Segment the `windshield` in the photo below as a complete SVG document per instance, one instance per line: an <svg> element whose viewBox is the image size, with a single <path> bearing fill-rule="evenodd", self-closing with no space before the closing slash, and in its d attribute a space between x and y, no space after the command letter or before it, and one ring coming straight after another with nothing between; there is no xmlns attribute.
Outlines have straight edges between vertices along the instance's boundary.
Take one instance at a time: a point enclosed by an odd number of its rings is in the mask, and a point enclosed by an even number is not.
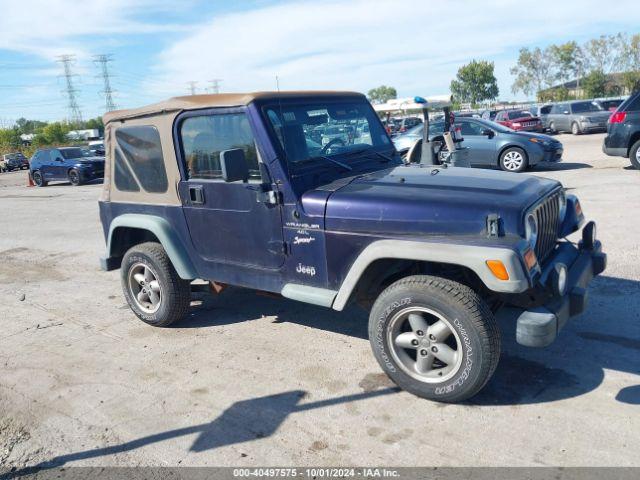
<svg viewBox="0 0 640 480"><path fill-rule="evenodd" d="M528 111L514 111L508 113L508 118L511 119L515 119L527 117L532 117L532 114Z"/></svg>
<svg viewBox="0 0 640 480"><path fill-rule="evenodd" d="M603 109L598 103L594 102L580 102L572 104L572 109L573 113L596 112L603 111Z"/></svg>
<svg viewBox="0 0 640 480"><path fill-rule="evenodd" d="M385 151L391 149L392 145L371 106L364 102L335 103L331 102L320 103L277 105L267 106L265 112L284 151L287 163L291 171L317 160L319 164L332 165L321 157L333 157L347 163L351 161L350 153L373 151Z"/></svg>
<svg viewBox="0 0 640 480"><path fill-rule="evenodd" d="M83 152L81 148L66 148L64 149L60 149L60 152L65 159L69 159L82 158L83 156Z"/></svg>

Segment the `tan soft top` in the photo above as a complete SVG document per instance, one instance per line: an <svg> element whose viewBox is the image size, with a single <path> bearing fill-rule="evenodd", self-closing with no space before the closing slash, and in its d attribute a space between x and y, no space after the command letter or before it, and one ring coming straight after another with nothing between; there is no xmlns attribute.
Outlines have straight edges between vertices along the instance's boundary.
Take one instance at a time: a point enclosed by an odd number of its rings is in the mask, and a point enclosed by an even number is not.
<svg viewBox="0 0 640 480"><path fill-rule="evenodd" d="M364 96L356 92L332 91L286 91L282 92L267 92L235 93L196 95L174 97L164 101L138 108L108 112L102 117L105 124L114 121L134 118L162 113L205 108L214 107L230 107L246 105L257 99L264 100L275 100L282 98L329 96L345 97Z"/></svg>

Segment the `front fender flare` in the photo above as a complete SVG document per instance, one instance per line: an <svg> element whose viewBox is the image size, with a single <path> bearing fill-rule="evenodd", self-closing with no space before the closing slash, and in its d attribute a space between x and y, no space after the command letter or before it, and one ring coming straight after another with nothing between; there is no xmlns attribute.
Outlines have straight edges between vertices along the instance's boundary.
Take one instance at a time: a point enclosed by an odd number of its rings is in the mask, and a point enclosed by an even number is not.
<svg viewBox="0 0 640 480"><path fill-rule="evenodd" d="M372 262L382 259L397 259L433 262L464 266L475 272L489 290L498 292L513 293L521 293L529 288L529 280L526 274L518 253L510 248L491 247L468 245L396 240L380 240L370 244L362 251L350 268L332 304L332 308L340 311L345 307L361 276L366 269ZM501 260L509 272L509 280L499 280L491 272L486 264L486 260Z"/></svg>
<svg viewBox="0 0 640 480"><path fill-rule="evenodd" d="M157 237L172 263L177 273L182 279L191 280L197 278L196 270L185 248L169 222L164 218L152 215L140 214L124 214L114 218L110 224L107 242L107 254L109 258L113 255L112 246L112 240L114 232L119 228L133 228L141 230L146 230L152 233Z"/></svg>

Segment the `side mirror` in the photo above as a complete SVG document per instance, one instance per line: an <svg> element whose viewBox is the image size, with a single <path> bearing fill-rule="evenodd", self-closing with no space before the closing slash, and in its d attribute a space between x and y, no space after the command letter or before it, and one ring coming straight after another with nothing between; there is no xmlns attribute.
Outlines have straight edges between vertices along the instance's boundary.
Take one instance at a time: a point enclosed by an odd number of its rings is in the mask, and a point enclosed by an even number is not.
<svg viewBox="0 0 640 480"><path fill-rule="evenodd" d="M244 149L231 149L220 152L220 159L222 175L223 180L228 183L238 181L247 182L249 175L249 170L245 158Z"/></svg>
<svg viewBox="0 0 640 480"><path fill-rule="evenodd" d="M491 129L484 129L482 132L482 134L490 138L493 138L495 134L493 130Z"/></svg>
<svg viewBox="0 0 640 480"><path fill-rule="evenodd" d="M62 157L58 157L54 160L57 162L64 162L64 159Z"/></svg>

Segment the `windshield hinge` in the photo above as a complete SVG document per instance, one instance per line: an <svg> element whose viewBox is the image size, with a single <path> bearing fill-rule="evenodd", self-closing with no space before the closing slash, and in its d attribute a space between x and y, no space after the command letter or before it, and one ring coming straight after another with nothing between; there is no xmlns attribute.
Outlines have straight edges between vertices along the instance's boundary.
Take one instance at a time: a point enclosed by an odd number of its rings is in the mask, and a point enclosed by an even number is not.
<svg viewBox="0 0 640 480"><path fill-rule="evenodd" d="M503 236L504 234L502 226L502 220L498 214L493 213L488 215L486 220L487 236L491 238L496 237Z"/></svg>

